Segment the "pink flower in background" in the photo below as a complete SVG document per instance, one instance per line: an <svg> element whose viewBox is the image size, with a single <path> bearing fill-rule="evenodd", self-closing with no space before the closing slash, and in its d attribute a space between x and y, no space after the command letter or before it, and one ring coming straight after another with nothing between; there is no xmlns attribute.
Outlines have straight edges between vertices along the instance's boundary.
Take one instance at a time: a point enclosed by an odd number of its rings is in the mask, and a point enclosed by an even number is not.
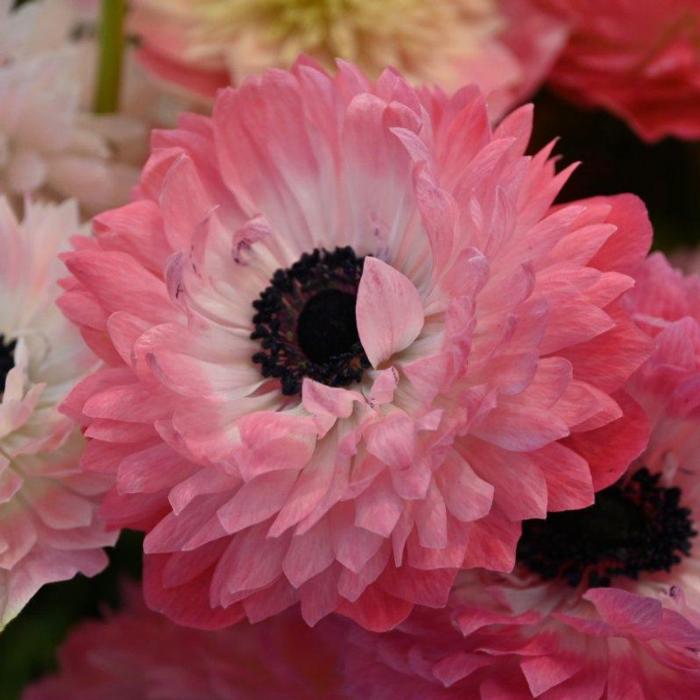
<svg viewBox="0 0 700 700"><path fill-rule="evenodd" d="M136 202L96 217L96 236L65 257L73 277L60 304L106 366L78 385L65 406L84 425L90 441L82 464L86 470L110 474L116 482L102 509L112 525L145 529L145 591L148 605L187 625L213 627L269 617L297 602L310 625L335 610L374 630L389 629L405 618L415 604L443 607L458 569L480 566L510 571L522 520L592 504L594 491L613 483L646 444L647 426L619 389L649 354L649 343L619 303L649 245L650 229L644 206L630 195L551 206L569 171L556 175L549 148L533 157L523 155L530 133L531 108L515 112L492 134L481 95L470 87L447 99L442 92L416 91L391 70L373 84L348 63L333 77L302 61L291 72L273 71L220 94L212 119L185 115L178 130L156 133Z"/></svg>
<svg viewBox="0 0 700 700"><path fill-rule="evenodd" d="M479 572L465 572L453 593L448 610L438 615L421 610L394 632L380 637L355 632L347 670L351 689L357 697L441 700L494 697L599 700L689 698L700 695L700 558L697 537L700 526L700 334L698 296L700 277L684 278L656 253L638 274L638 284L628 298L639 322L655 335L655 352L628 384L629 391L644 408L653 428L649 447L621 482L597 494L596 505L585 510L551 515L548 520L527 522L519 548L520 567L510 576Z"/></svg>
<svg viewBox="0 0 700 700"><path fill-rule="evenodd" d="M296 614L287 613L263 624L255 625L242 624L231 630L205 633L177 626L164 617L147 610L134 591L130 591L125 610L108 616L105 620L85 622L71 632L59 653L60 668L57 674L36 683L23 693L24 700L219 700L342 700L337 657L346 626L336 621L325 623L311 631Z"/></svg>
<svg viewBox="0 0 700 700"><path fill-rule="evenodd" d="M142 60L157 76L188 91L211 99L217 89L272 67L289 68L300 54L310 55L331 70L337 57L352 61L373 78L388 66L396 68L411 82L435 84L450 92L468 83L477 83L490 98L492 114L500 115L529 96L544 79L565 42L568 29L564 21L537 8L532 0L439 0L428 4L413 0L356 0L341 3L324 0L309 3L301 0L201 0L195 3L184 0L136 0L130 26L143 41Z"/></svg>
<svg viewBox="0 0 700 700"><path fill-rule="evenodd" d="M459 83L448 88L470 83L476 83L486 95L490 115L495 121L531 97L546 79L566 43L569 33L569 23L558 15L544 11L532 0L495 0L501 20L501 29L482 42L476 50L459 61L460 71ZM435 79L437 85L442 85L441 80Z"/></svg>
<svg viewBox="0 0 700 700"><path fill-rule="evenodd" d="M608 109L627 121L645 140L654 141L669 135L689 139L700 138L700 8L697 0L543 0L542 4L550 10L558 10L573 26L572 35L550 78L551 84L566 96L583 104Z"/></svg>
<svg viewBox="0 0 700 700"><path fill-rule="evenodd" d="M636 273L638 282L633 291L628 294L626 300L626 307L633 315L638 324L648 333L654 336L670 324L689 317L700 324L700 275L691 273L686 276L679 270L673 268L662 253L653 253Z"/></svg>
<svg viewBox="0 0 700 700"><path fill-rule="evenodd" d="M107 485L104 476L81 473L78 466L84 441L73 421L59 413L57 406L80 377L95 367L95 357L84 347L78 334L66 321L54 304L58 291L57 278L66 272L55 254L67 246L69 237L79 231L76 204L69 202L59 206L26 203L25 220L18 222L4 197L0 201L0 399L0 630L13 618L44 583L70 578L78 572L93 576L108 563L102 547L113 544L117 535L105 532L96 515L96 501Z"/></svg>

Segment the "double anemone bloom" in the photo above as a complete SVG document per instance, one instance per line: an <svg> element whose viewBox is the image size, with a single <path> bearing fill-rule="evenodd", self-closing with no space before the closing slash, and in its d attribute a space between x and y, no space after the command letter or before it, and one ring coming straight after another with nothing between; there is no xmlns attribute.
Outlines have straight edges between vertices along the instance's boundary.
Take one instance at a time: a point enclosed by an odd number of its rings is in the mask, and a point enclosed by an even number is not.
<svg viewBox="0 0 700 700"><path fill-rule="evenodd" d="M79 379L96 367L96 358L83 344L79 335L54 305L60 290L58 281L66 271L56 256L80 228L75 201L56 206L25 202L24 220L18 220L5 198L0 198L0 439L0 631L13 618L44 583L70 578L79 572L92 576L105 567L108 561L102 547L113 544L117 535L106 531L97 513L99 496L105 492L110 481L103 476L81 472L79 464L84 440L75 424L58 410L58 406Z"/></svg>
<svg viewBox="0 0 700 700"><path fill-rule="evenodd" d="M646 446L648 422L622 390L628 378L647 358L651 345L620 301L648 249L651 229L642 203L630 195L551 205L570 171L555 174L549 147L534 156L524 155L531 128L531 108L517 110L492 132L480 92L466 87L449 99L439 91L414 90L393 70L371 83L356 67L340 63L335 77L303 60L289 72L274 70L219 94L212 118L184 115L177 130L158 132L134 202L96 217L95 236L64 257L73 276L60 303L104 365L75 389L64 408L82 424L88 439L83 468L111 475L114 485L102 508L110 524L146 530L144 586L148 605L187 625L210 628L269 617L298 602L308 624L336 611L372 630L388 630L406 618L416 604L442 608L459 570L475 567L511 571L523 520L592 505L595 491L611 486Z"/></svg>
<svg viewBox="0 0 700 700"><path fill-rule="evenodd" d="M566 699L657 700L700 695L700 563L697 535L700 530L700 433L697 428L700 410L700 277L684 278L656 253L637 274L638 284L626 301L637 322L655 337L653 354L626 386L651 421L652 433L647 449L617 483L598 493L593 507L552 515L547 521L528 521L518 548L518 565L511 575L479 571L463 573L445 611L419 611L395 631L382 636L354 632L347 668L350 697L385 699L390 691L407 700L479 700L485 697Z"/></svg>

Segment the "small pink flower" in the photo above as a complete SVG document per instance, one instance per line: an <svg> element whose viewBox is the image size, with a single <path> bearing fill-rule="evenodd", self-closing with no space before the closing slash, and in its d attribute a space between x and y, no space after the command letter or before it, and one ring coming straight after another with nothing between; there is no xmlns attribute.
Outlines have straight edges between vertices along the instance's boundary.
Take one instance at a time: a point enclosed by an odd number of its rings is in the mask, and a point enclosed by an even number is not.
<svg viewBox="0 0 700 700"><path fill-rule="evenodd" d="M587 105L608 109L627 121L645 140L654 141L669 135L692 140L700 137L700 5L695 0L545 0L543 4L550 9L558 9L573 27L572 35L550 78L552 85L566 96Z"/></svg>
<svg viewBox="0 0 700 700"><path fill-rule="evenodd" d="M109 481L99 475L82 473L78 465L84 441L76 425L56 408L79 379L96 366L96 358L85 348L74 328L68 324L54 304L59 291L57 280L66 271L55 256L67 247L69 237L79 230L76 204L70 201L58 206L25 203L25 219L19 223L5 198L0 198L0 405L0 630L13 618L44 583L70 578L79 572L93 576L108 564L102 546L114 544L116 533L107 533L96 514L98 497L105 491Z"/></svg>
<svg viewBox="0 0 700 700"><path fill-rule="evenodd" d="M311 56L327 69L334 69L336 57L353 62L373 78L388 66L399 70L410 82L434 84L450 92L468 83L476 83L489 97L492 116L499 116L528 97L543 81L567 39L568 25L557 16L540 10L532 0L435 0L430 3L363 0L309 3L302 0L198 0L135 0L130 25L142 41L141 60L155 75L186 92L212 99L218 89L270 68L289 68L300 54Z"/></svg>
<svg viewBox="0 0 700 700"><path fill-rule="evenodd" d="M326 622L311 631L296 614L286 613L271 621L257 625L242 624L231 630L212 632L195 631L175 625L166 618L147 610L134 591L130 590L125 609L100 621L85 622L73 630L59 652L60 669L57 674L35 683L23 693L24 700L191 700L342 700L338 667L338 653L345 634L345 625L336 621Z"/></svg>
<svg viewBox="0 0 700 700"><path fill-rule="evenodd" d="M275 70L219 94L212 119L188 115L176 131L156 133L136 202L96 217L96 236L65 257L73 276L61 306L106 365L78 386L65 406L91 437L83 468L112 475L116 484L102 507L112 525L146 529L145 591L149 605L188 625L211 627L266 618L300 601L304 618L312 624L335 610L374 630L391 629L417 604L443 606L458 569L479 566L510 571L522 520L592 504L594 491L613 483L646 443L647 427L619 389L649 353L649 343L619 303L649 245L650 227L642 203L628 195L551 206L569 171L556 175L547 149L532 158L524 155L531 128L531 108L516 112L492 133L481 95L470 87L447 99L442 92L416 91L391 70L372 83L350 64L341 64L335 78L302 61L290 72Z"/></svg>
<svg viewBox="0 0 700 700"><path fill-rule="evenodd" d="M550 516L548 520L527 522L518 550L520 563L514 574L505 576L486 572L465 572L454 590L448 611L418 611L397 630L381 637L354 631L347 671L351 691L368 700L388 697L389 691L408 700L462 700L466 698L654 700L700 696L700 347L700 321L697 300L699 278L683 278L659 254L652 256L638 274L638 285L627 299L641 324L655 334L655 352L628 384L628 390L643 407L653 429L648 449L619 483L597 494L595 507Z"/></svg>

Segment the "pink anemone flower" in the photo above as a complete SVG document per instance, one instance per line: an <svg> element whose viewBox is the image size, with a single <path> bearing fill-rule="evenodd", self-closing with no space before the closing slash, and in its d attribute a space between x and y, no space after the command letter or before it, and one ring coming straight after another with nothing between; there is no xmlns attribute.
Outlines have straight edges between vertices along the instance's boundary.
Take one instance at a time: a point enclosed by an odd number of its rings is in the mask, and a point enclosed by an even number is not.
<svg viewBox="0 0 700 700"><path fill-rule="evenodd" d="M670 135L690 140L700 138L700 6L696 0L543 0L542 4L551 10L558 10L572 27L571 36L553 70L549 79L552 85L566 96L585 105L607 109L621 117L646 141L655 141Z"/></svg>
<svg viewBox="0 0 700 700"><path fill-rule="evenodd" d="M275 70L219 94L212 119L188 114L177 130L156 132L135 202L96 217L94 237L64 257L72 275L60 304L105 365L75 389L64 408L84 425L89 442L82 466L112 476L115 483L102 508L111 525L145 529L145 588L148 605L186 624L208 628L268 617L298 602L309 624L336 610L375 630L389 629L405 618L415 604L443 607L458 569L480 566L510 571L522 520L592 504L594 491L612 484L646 445L647 425L620 389L649 353L649 342L619 302L649 246L650 226L641 201L626 195L551 206L569 171L555 174L549 148L533 157L524 155L531 127L531 108L515 112L493 133L480 92L468 87L449 99L442 92L416 91L391 69L373 83L352 66L341 63L334 77L303 60L290 72Z"/></svg>
<svg viewBox="0 0 700 700"><path fill-rule="evenodd" d="M482 571L465 572L452 594L449 609L438 612L421 610L394 632L380 636L354 632L347 668L349 687L357 696L370 700L394 697L410 700L483 700L492 698L558 700L659 700L700 697L700 360L700 277L684 278L656 253L638 274L638 285L627 299L638 321L655 336L655 352L628 383L628 390L643 407L653 427L649 447L619 482L598 493L594 507L550 515L547 520L526 522L518 550L519 565L514 574L505 576Z"/></svg>
<svg viewBox="0 0 700 700"><path fill-rule="evenodd" d="M97 513L98 500L111 481L105 476L80 472L79 463L85 440L74 422L59 412L58 406L79 379L96 367L96 358L83 344L80 337L54 304L60 292L58 280L66 272L56 255L69 247L69 238L80 229L75 201L52 206L25 201L25 216L20 222L4 197L0 199L0 630L14 618L43 584L73 577L78 572L93 576L106 566L107 558L102 547L113 544L117 534L107 532Z"/></svg>
<svg viewBox="0 0 700 700"><path fill-rule="evenodd" d="M342 631L342 622L326 621L312 631L291 611L263 624L253 625L243 624L232 629L213 632L195 631L175 625L166 618L146 609L136 591L129 590L126 608L99 621L85 622L72 631L59 651L59 672L33 684L23 693L22 700L231 700L344 700L340 688L338 629Z"/></svg>

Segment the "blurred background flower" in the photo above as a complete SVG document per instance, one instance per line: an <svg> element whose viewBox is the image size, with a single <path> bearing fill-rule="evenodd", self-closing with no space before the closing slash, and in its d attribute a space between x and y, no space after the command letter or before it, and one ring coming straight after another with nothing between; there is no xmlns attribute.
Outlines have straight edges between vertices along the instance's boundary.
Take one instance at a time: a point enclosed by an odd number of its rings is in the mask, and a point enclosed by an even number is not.
<svg viewBox="0 0 700 700"><path fill-rule="evenodd" d="M133 163L119 159L120 150L145 139L145 127L139 122L124 116L108 119L108 126L100 117L91 114L85 98L91 96L86 80L94 62L94 49L85 55L86 43L75 36L78 19L67 2L56 0L31 3L13 10L9 1L3 0L0 10L0 84L0 171L4 191L13 194L39 193L60 197L77 197L86 208L92 211L127 199L138 170Z"/></svg>
<svg viewBox="0 0 700 700"><path fill-rule="evenodd" d="M0 184L3 191L21 201L21 195L30 193L54 199L75 197L86 215L127 201L147 152L149 128L171 122L171 112L180 108L182 103L161 92L134 60L131 48L127 51L120 105L106 106L99 114L92 110L98 69L97 20L96 7L75 6L68 0L38 0L13 8L11 0L1 0L0 5Z"/></svg>
<svg viewBox="0 0 700 700"><path fill-rule="evenodd" d="M203 632L181 627L145 607L138 586L126 588L124 607L119 613L106 613L104 621L85 622L73 630L59 652L60 668L57 674L30 687L21 697L25 700L221 700L342 700L339 663L347 626L335 619L310 629L298 615L288 612L270 621L255 625L243 624L227 631Z"/></svg>
<svg viewBox="0 0 700 700"><path fill-rule="evenodd" d="M0 360L0 494L0 631L14 617L44 583L70 578L78 572L93 576L108 564L102 547L115 543L117 532L107 532L97 513L97 502L107 483L103 477L82 473L78 466L84 442L78 427L58 410L58 406L79 379L96 366L96 358L84 345L79 335L69 326L54 303L59 292L58 279L66 272L56 255L67 247L69 238L79 230L76 204L69 201L57 206L26 203L24 219L19 222L5 198L0 198Z"/></svg>
<svg viewBox="0 0 700 700"><path fill-rule="evenodd" d="M628 122L642 138L653 142L669 135L687 139L700 139L700 4L695 0L540 0L541 6L556 12L571 28L571 35L549 78L551 85L568 98L586 105L608 109Z"/></svg>
<svg viewBox="0 0 700 700"><path fill-rule="evenodd" d="M130 26L142 41L141 61L161 78L202 96L213 97L215 90L271 67L290 67L301 53L317 59L326 69L334 69L337 57L356 63L368 76L376 78L385 67L393 66L413 83L437 84L448 92L475 81L490 98L493 114L499 114L531 94L543 80L567 37L566 22L537 8L532 0L414 0L280 0L135 0Z"/></svg>

